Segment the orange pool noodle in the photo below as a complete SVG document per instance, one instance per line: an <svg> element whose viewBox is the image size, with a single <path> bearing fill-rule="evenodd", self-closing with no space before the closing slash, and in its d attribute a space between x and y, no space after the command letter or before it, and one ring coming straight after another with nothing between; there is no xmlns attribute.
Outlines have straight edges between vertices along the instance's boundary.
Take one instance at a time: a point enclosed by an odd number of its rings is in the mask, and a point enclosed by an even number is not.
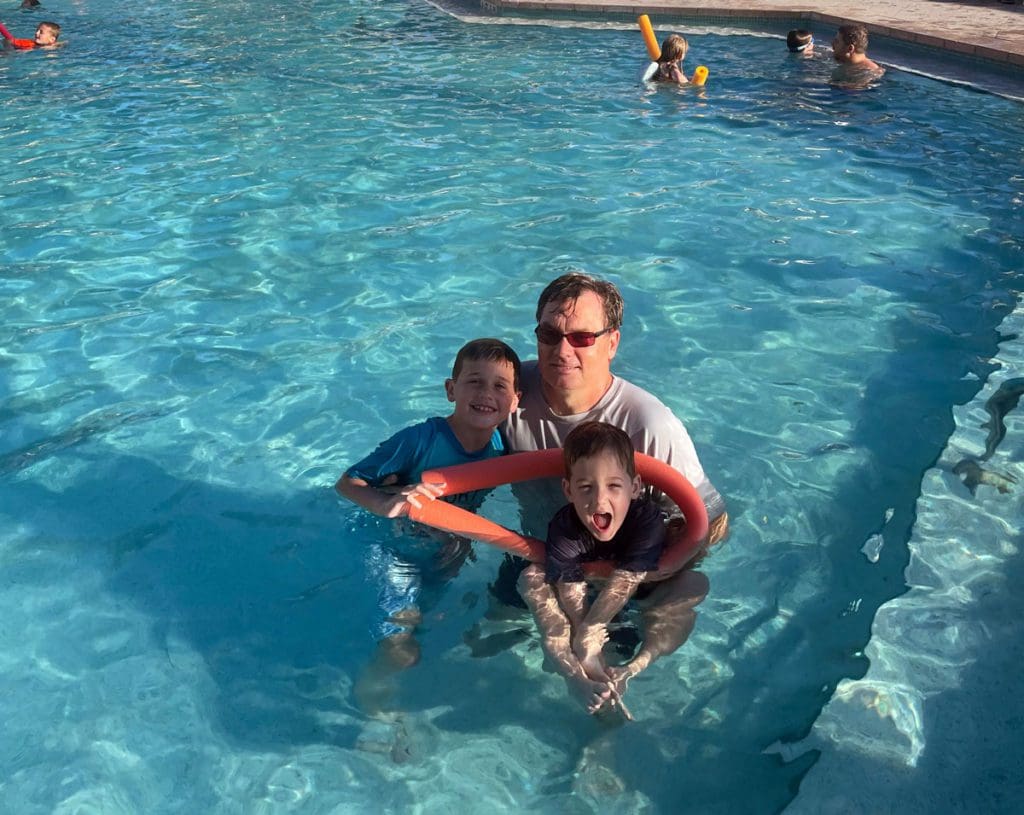
<svg viewBox="0 0 1024 815"><path fill-rule="evenodd" d="M661 50L656 38L651 24L648 15L643 14L638 17L638 23L645 42L648 53L652 61L657 61L661 55Z"/></svg>
<svg viewBox="0 0 1024 815"><path fill-rule="evenodd" d="M557 448L517 454L423 472L423 482L445 484L443 495L455 494L538 478L561 477L564 473L561 450ZM660 489L679 506L687 522L685 532L663 551L658 570L669 572L680 570L697 552L708 531L708 520L703 502L693 486L677 471L668 465L644 454L635 453L637 471L643 481ZM473 539L486 542L534 562L544 562L544 545L542 541L514 532L471 512L444 501L421 501L421 508L410 506L408 515L412 520ZM604 561L585 565L585 572L592 576L607 576L614 570L614 563Z"/></svg>
<svg viewBox="0 0 1024 815"><path fill-rule="evenodd" d="M703 86L707 80L708 74L708 69L702 65L696 67L690 80L691 85Z"/></svg>

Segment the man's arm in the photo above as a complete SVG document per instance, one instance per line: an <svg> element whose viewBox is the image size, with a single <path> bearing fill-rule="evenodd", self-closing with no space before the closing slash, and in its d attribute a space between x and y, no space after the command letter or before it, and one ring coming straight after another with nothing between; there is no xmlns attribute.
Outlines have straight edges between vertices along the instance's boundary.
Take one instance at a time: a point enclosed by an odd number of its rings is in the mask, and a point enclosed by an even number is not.
<svg viewBox="0 0 1024 815"><path fill-rule="evenodd" d="M708 547L712 546L724 540L729 535L729 518L728 513L723 511L720 515L709 521L709 530L707 542Z"/></svg>

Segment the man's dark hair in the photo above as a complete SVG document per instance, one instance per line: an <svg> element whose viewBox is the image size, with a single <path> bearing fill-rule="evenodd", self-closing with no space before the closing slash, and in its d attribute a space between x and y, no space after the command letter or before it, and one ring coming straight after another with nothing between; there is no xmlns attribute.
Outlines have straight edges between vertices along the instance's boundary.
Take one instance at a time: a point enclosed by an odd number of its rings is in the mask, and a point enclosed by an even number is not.
<svg viewBox="0 0 1024 815"><path fill-rule="evenodd" d="M607 328L618 329L622 324L624 304L619 290L613 283L599 279L583 273L576 272L563 275L548 284L541 294L537 304L536 317L538 324L546 307L550 304L560 305L578 299L584 292L591 291L600 297L603 304Z"/></svg>

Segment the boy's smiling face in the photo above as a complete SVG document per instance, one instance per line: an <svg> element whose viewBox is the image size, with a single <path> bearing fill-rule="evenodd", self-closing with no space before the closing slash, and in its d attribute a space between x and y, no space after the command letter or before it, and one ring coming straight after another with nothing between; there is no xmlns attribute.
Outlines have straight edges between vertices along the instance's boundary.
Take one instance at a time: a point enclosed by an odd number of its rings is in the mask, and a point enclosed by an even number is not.
<svg viewBox="0 0 1024 815"><path fill-rule="evenodd" d="M628 511L631 500L639 496L641 488L640 476L631 477L617 456L610 451L601 451L592 456L579 458L572 464L571 475L563 481L563 491L574 507L578 517L593 537L601 541L610 541L620 529Z"/></svg>
<svg viewBox="0 0 1024 815"><path fill-rule="evenodd" d="M505 360L498 361L486 360L467 360L463 365L456 380L447 379L445 385L448 400L455 403L453 418L465 427L481 430L488 429L492 430L502 423L518 405L519 394L515 389L515 376L512 364Z"/></svg>

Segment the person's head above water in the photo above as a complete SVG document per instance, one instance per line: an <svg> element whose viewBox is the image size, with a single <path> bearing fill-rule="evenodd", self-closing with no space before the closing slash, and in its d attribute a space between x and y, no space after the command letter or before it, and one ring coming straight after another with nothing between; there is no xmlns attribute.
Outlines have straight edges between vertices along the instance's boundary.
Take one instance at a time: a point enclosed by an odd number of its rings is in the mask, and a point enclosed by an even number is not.
<svg viewBox="0 0 1024 815"><path fill-rule="evenodd" d="M813 49L814 43L813 36L810 31L803 29L795 29L788 32L787 39L787 46L789 51L795 53L810 53Z"/></svg>
<svg viewBox="0 0 1024 815"><path fill-rule="evenodd" d="M595 539L605 541L612 539L619 530L629 511L631 501L640 495L641 483L635 469L633 445L628 435L622 430L612 425L597 421L585 421L576 426L567 436L563 448L563 459L565 474L562 484L565 495L572 504L581 523Z"/></svg>
<svg viewBox="0 0 1024 815"><path fill-rule="evenodd" d="M604 395L612 381L610 366L618 348L623 310L622 296L614 284L582 273L574 272L562 276L551 282L540 295L536 311L538 364L544 398L550 408L559 415L573 415L589 409Z"/></svg>
<svg viewBox="0 0 1024 815"><path fill-rule="evenodd" d="M868 45L868 31L864 25L844 25L839 27L832 44L834 59L838 62L851 62L856 61L858 57L862 59L866 53Z"/></svg>
<svg viewBox="0 0 1024 815"><path fill-rule="evenodd" d="M660 56L658 60L659 63L677 62L684 59L688 50L688 43L682 35L674 34L667 37L662 43Z"/></svg>
<svg viewBox="0 0 1024 815"><path fill-rule="evenodd" d="M454 404L453 412L447 421L461 441L471 434L492 431L507 419L510 412L518 406L520 386L520 359L514 350L504 342L491 338L479 338L466 343L457 354L450 378L445 381L447 399Z"/></svg>
<svg viewBox="0 0 1024 815"><path fill-rule="evenodd" d="M37 46L43 47L56 44L60 34L61 28L59 24L47 21L39 24L35 33L34 41Z"/></svg>

